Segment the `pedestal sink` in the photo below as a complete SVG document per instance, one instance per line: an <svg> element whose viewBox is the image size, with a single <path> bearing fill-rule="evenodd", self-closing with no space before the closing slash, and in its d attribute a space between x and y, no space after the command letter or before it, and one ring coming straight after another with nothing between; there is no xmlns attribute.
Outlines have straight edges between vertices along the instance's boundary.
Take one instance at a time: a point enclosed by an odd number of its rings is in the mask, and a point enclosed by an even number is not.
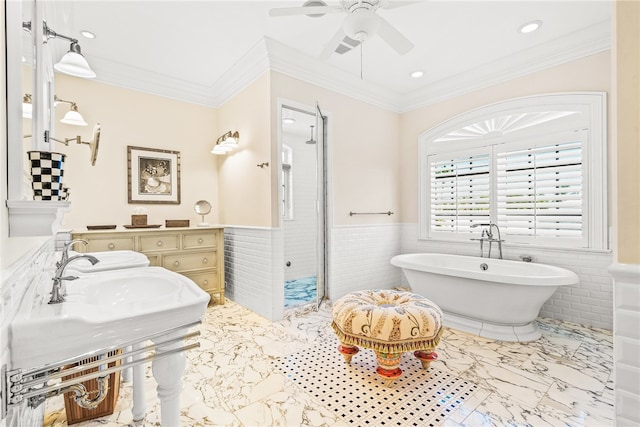
<svg viewBox="0 0 640 427"><path fill-rule="evenodd" d="M51 280L43 280L27 292L16 317L10 326L10 354L13 368L31 368L53 363L111 346L136 340L144 340L151 335L199 322L204 315L210 296L188 278L160 267L142 267L83 274L76 280L67 282L67 301L57 304L49 304L51 285ZM153 369L158 385L158 395L161 401L163 425L170 425L179 419L178 405L181 386L181 377L185 366L184 353L179 353L153 362Z"/></svg>
<svg viewBox="0 0 640 427"><path fill-rule="evenodd" d="M69 275L76 275L122 269L144 267L149 266L149 259L142 253L129 250L116 250L118 251L92 252L84 254L93 256L100 261L94 265L85 259L81 259L69 265L66 271ZM70 257L82 254L81 253L69 250L68 255Z"/></svg>

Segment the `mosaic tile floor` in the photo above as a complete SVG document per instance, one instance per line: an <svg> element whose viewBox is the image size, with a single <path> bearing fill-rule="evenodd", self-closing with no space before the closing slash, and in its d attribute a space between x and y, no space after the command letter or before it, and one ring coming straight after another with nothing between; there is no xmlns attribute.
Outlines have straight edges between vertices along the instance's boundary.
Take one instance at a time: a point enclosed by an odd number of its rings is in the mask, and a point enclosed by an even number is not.
<svg viewBox="0 0 640 427"><path fill-rule="evenodd" d="M210 306L201 329L200 348L187 353L189 364L183 380L181 426L377 426L401 425L486 426L613 426L612 332L540 318L543 337L536 342L524 344L495 342L450 329L446 329L438 348L439 360L432 363L426 376L414 359L403 358L404 378L387 387L380 383L372 369L373 355L364 348L353 360L349 369L335 350L335 337L330 327L330 309L325 303L319 312L298 311L281 322L270 322L229 300L224 306ZM155 382L148 368L146 386L147 415L143 422L133 423L131 413L131 388L128 382L122 386L115 414L100 419L74 424L78 426L159 426L159 403L155 395ZM62 399L58 397L47 402L46 426L66 426ZM347 373L351 381L345 383Z"/></svg>
<svg viewBox="0 0 640 427"><path fill-rule="evenodd" d="M286 281L284 290L285 304L285 308L290 308L316 301L316 276Z"/></svg>

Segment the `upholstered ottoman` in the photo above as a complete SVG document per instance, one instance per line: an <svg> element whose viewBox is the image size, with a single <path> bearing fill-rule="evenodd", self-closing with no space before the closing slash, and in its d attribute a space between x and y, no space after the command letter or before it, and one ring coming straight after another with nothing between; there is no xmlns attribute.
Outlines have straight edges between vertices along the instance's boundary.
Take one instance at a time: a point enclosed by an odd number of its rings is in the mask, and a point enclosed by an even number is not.
<svg viewBox="0 0 640 427"><path fill-rule="evenodd" d="M378 361L377 374L386 380L387 384L400 377L403 371L399 368L402 352L413 351L415 357L421 361L423 369L427 369L431 361L436 360L438 355L434 352L442 333L442 311L436 304L424 297L408 292L389 290L368 290L350 293L336 301L332 310L332 327L341 343L337 349L343 356L349 365L352 357L359 351L358 346L372 349L375 353Z"/></svg>

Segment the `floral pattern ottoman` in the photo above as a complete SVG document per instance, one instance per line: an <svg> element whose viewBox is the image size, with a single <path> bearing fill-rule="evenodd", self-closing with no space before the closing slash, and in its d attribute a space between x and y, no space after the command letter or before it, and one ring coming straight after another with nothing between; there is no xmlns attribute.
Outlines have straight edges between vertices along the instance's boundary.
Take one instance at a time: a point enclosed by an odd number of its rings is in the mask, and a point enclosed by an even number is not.
<svg viewBox="0 0 640 427"><path fill-rule="evenodd" d="M386 380L387 385L401 376L402 371L399 367L402 352L413 351L415 357L421 361L423 369L427 369L431 361L436 360L438 356L434 351L439 342L442 332L442 311L437 305L425 297L409 292L390 290L366 290L347 294L335 302L332 309L332 327L341 343L337 348L348 364L361 347L372 349L376 354L378 363L377 374Z"/></svg>

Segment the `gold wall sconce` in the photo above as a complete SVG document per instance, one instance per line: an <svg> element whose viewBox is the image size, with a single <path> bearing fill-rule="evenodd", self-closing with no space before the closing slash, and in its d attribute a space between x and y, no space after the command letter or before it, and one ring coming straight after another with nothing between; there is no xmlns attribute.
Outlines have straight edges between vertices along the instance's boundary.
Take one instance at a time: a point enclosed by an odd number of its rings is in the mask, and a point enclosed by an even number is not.
<svg viewBox="0 0 640 427"><path fill-rule="evenodd" d="M61 99L54 95L54 107L61 103L65 103L70 105L70 109L60 121L66 124L78 126L86 126L88 125L78 110L77 104L74 102ZM33 112L32 98L32 94L25 94L23 97L23 118L32 119L32 110Z"/></svg>
<svg viewBox="0 0 640 427"><path fill-rule="evenodd" d="M60 121L66 124L78 126L88 126L82 115L78 112L78 108L76 103L72 101L69 101L58 98L57 95L54 95L54 107L61 103L70 104L70 109Z"/></svg>
<svg viewBox="0 0 640 427"><path fill-rule="evenodd" d="M228 131L217 139L215 144L211 151L211 153L218 155L224 155L230 152L238 146L239 140L239 132L237 131L234 132Z"/></svg>

